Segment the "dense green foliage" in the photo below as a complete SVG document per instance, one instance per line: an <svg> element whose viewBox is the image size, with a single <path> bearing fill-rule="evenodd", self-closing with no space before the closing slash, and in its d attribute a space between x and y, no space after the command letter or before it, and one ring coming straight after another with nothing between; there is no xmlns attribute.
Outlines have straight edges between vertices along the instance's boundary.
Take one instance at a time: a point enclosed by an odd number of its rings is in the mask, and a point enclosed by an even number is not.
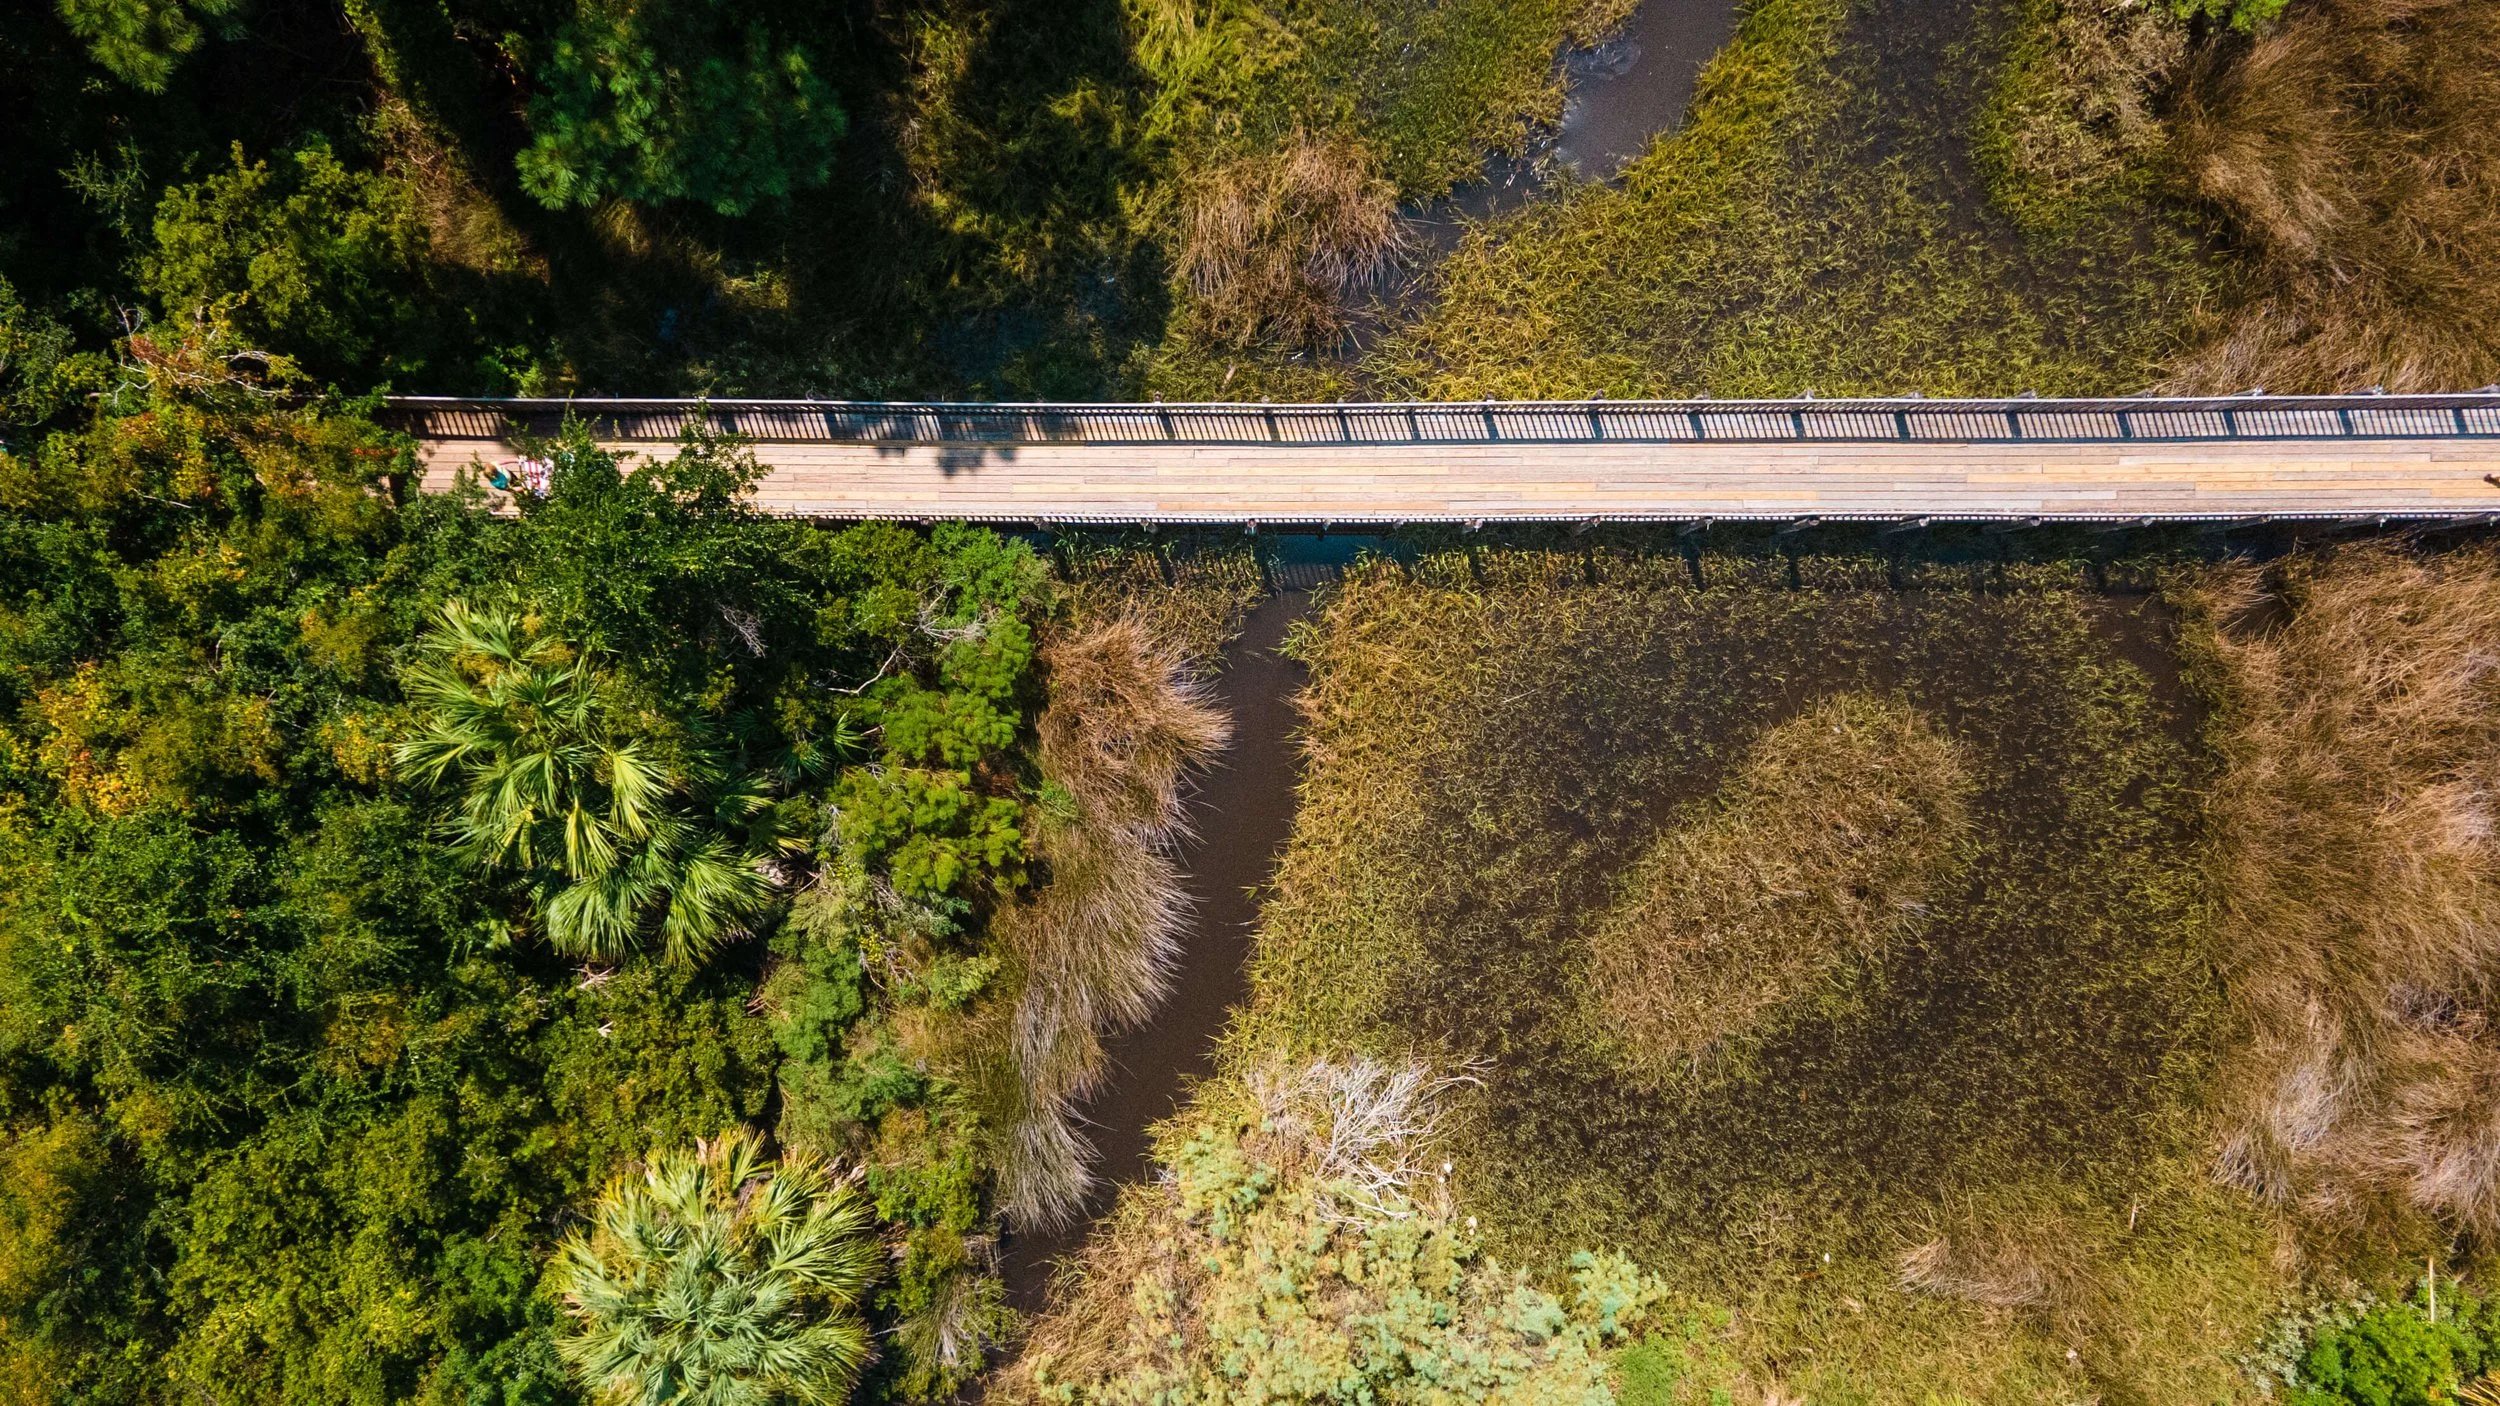
<svg viewBox="0 0 2500 1406"><path fill-rule="evenodd" d="M0 1361L31 1399L139 1400L184 1393L263 1401L559 1400L554 1303L536 1290L557 1232L627 1160L766 1116L793 1032L752 1000L764 946L735 940L705 961L629 949L580 967L553 949L538 904L548 873L463 844L462 790L407 775L392 746L443 722L422 681L463 660L431 640L447 619L514 621L514 654L560 639L596 686L602 745L638 748L659 776L688 779L655 805L686 814L708 766L738 775L790 845L771 845L738 921L763 932L813 870L818 835L857 830L849 864L880 892L906 887L968 920L1021 853L1013 764L1037 568L1022 547L972 529L831 531L749 515L737 501L748 468L734 445L702 441L635 475L576 438L555 445L552 493L505 520L460 497L394 498L399 446L345 406L284 410L207 357L176 349L118 371L133 387L86 424L0 458L0 1150ZM802 986L813 1040L835 1042L891 999L853 960L827 994ZM959 1143L951 1211L961 1236L985 1217L982 1165ZM935 1096L925 1077L880 1095L897 1108ZM879 1218L919 1222L873 1181Z"/></svg>
<svg viewBox="0 0 2500 1406"><path fill-rule="evenodd" d="M145 91L162 91L179 61L199 45L202 37L201 17L216 20L230 16L238 6L237 0L60 0L60 15L76 35L87 43L96 62L124 81Z"/></svg>
<svg viewBox="0 0 2500 1406"><path fill-rule="evenodd" d="M2162 7L2184 19L2201 19L2223 23L2236 30L2248 31L2267 21L2279 18L2289 0L2161 0Z"/></svg>
<svg viewBox="0 0 2500 1406"><path fill-rule="evenodd" d="M2500 1366L2500 1342L2493 1337L2500 1325L2489 1306L2457 1285L2444 1286L2435 1299L2419 1288L2411 1300L2371 1303L2357 1312L2333 1313L2320 1323L2289 1367L2286 1398L2293 1406L2433 1406L2458 1399L2459 1387Z"/></svg>
<svg viewBox="0 0 2500 1406"><path fill-rule="evenodd" d="M541 72L543 89L529 107L533 141L517 158L524 188L551 205L588 205L610 196L642 201L692 199L727 215L741 214L760 200L814 187L825 181L848 122L815 57L804 44L776 34L753 10L716 0L661 0L637 4L590 4L552 38Z"/></svg>
<svg viewBox="0 0 2500 1406"><path fill-rule="evenodd" d="M1143 1406L1171 1402L1380 1403L1391 1406L1477 1401L1495 1406L1614 1406L1619 1374L1638 1381L1640 1406L1673 1399L1682 1380L1722 1400L1728 1364L1709 1339L1726 1317L1679 1301L1621 1254L1571 1253L1557 1293L1493 1258L1451 1205L1446 1169L1436 1178L1423 1164L1432 1086L1417 1073L1360 1062L1257 1071L1243 1088L1202 1089L1198 1111L1165 1139L1166 1177L1131 1193L1084 1261L1078 1289L1038 1327L1031 1352L997 1390L1009 1401L1075 1406Z"/></svg>
<svg viewBox="0 0 2500 1406"><path fill-rule="evenodd" d="M421 644L430 657L405 678L424 721L394 755L411 780L438 784L454 776L464 794L449 828L463 857L489 868L513 867L534 876L533 912L552 946L562 952L611 960L643 945L654 927L670 957L698 958L759 912L769 892L770 796L765 776L734 771L701 733L689 728L674 763L656 756L608 702L609 689L593 664L559 641L534 636L507 611L472 612L456 600Z"/></svg>
<svg viewBox="0 0 2500 1406"><path fill-rule="evenodd" d="M246 160L239 144L229 153L229 168L167 191L155 210L154 247L140 261L140 281L172 321L209 323L252 346L277 348L322 368L368 368L381 375L419 371L454 353L467 332L457 311L430 298L424 230L417 222L407 186L345 165L326 143L317 140L270 163Z"/></svg>

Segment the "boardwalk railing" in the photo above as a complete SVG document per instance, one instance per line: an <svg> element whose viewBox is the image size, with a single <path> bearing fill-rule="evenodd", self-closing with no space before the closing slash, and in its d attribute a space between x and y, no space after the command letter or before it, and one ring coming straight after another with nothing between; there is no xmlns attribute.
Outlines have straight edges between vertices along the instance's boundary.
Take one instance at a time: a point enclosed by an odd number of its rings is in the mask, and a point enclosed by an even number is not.
<svg viewBox="0 0 2500 1406"><path fill-rule="evenodd" d="M767 442L916 445L1297 446L1472 443L1919 442L1947 443L2500 438L2500 387L2463 394L1959 400L1913 398L1881 399L1254 404L857 402L792 400L390 398L384 416L396 427L428 441L509 441L518 431L551 436L572 416L607 441L670 441L701 417L717 428Z"/></svg>

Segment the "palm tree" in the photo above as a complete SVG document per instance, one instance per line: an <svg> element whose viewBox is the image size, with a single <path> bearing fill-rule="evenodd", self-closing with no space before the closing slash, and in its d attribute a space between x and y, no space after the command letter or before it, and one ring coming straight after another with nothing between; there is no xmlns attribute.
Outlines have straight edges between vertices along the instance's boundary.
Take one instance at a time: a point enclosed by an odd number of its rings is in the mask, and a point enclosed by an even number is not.
<svg viewBox="0 0 2500 1406"><path fill-rule="evenodd" d="M406 689L425 715L419 731L394 749L399 766L421 785L457 784L465 794L446 827L461 851L487 868L528 872L551 944L569 954L610 960L641 944L655 927L670 957L690 960L728 937L763 905L770 886L756 858L724 833L753 820L771 800L762 779L733 772L700 745L678 766L665 765L614 725L600 672L563 643L533 634L506 611L474 610L454 600L422 643L423 658L405 674Z"/></svg>
<svg viewBox="0 0 2500 1406"><path fill-rule="evenodd" d="M879 1256L870 1207L857 1190L812 1156L793 1154L774 1166L755 1133L741 1127L687 1150L662 1151L606 1187L589 1230L570 1235L559 1249L558 1280L568 1319L556 1348L587 1388L607 1406L771 1406L792 1401L828 1406L844 1399L870 1355L870 1334L856 1307L874 1278Z"/></svg>

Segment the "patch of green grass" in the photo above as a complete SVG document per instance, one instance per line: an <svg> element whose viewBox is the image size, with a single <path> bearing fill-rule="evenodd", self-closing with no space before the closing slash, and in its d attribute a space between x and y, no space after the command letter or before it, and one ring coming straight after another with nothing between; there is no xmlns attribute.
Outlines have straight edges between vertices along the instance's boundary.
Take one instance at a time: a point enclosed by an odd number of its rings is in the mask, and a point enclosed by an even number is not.
<svg viewBox="0 0 2500 1406"><path fill-rule="evenodd" d="M1365 368L1390 393L1430 397L1953 393L2126 391L2149 384L2199 316L2213 284L2199 241L2174 219L2134 198L2099 202L2054 228L2025 231L1992 210L1966 144L1995 64L1989 37L2041 16L1878 0L1754 0L1733 42L1707 67L1688 123L1628 169L1621 189L1591 185L1475 232L1439 271L1438 304L1375 351Z"/></svg>
<svg viewBox="0 0 2500 1406"><path fill-rule="evenodd" d="M1462 1121L1459 1192L1501 1253L1531 1263L1564 1244L1621 1245L1685 1293L1733 1307L1745 1372L1818 1401L2215 1400L2249 1389L2234 1358L2285 1290L2271 1215L2208 1179L2203 1093L2226 1030L2210 956L2198 836L2207 766L2155 604L2090 592L2074 565L1890 564L1867 558L1635 555L1600 546L1587 552L1451 551L1349 577L1298 641L1311 666L1309 756L1296 832L1263 913L1249 1007L1228 1037L1232 1058L1349 1046L1475 1062L1482 1080ZM1766 1028L1743 1058L1634 1080L1589 1037L1582 1013L1589 940L1647 847L1715 790L1765 730L1842 691L1901 698L1951 738L1971 777L1968 860L1933 892L1918 930L1849 968L1847 1001L1807 1001ZM1903 1289L1901 1255L1937 1241L1984 1246L1993 1236L2028 1256L2008 1289Z"/></svg>
<svg viewBox="0 0 2500 1406"><path fill-rule="evenodd" d="M1161 124L1191 163L1278 150L1296 131L1356 137L1377 152L1389 177L1408 198L1435 196L1475 174L1487 149L1518 151L1532 122L1558 119L1562 100L1553 65L1558 47L1594 37L1629 10L1622 0L1289 0L1276 4L1220 3L1208 8L1189 0L1138 0L1140 59L1157 87Z"/></svg>

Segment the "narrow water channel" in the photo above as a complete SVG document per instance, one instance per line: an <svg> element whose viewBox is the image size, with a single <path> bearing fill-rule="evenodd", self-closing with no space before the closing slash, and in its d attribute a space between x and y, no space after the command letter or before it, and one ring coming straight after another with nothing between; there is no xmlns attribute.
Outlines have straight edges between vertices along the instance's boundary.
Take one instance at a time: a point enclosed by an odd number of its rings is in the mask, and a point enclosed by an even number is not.
<svg viewBox="0 0 2500 1406"><path fill-rule="evenodd" d="M1613 37L1594 47L1564 54L1560 60L1566 100L1559 128L1522 158L1496 153L1485 164L1481 178L1405 212L1406 228L1425 267L1452 252L1467 228L1523 208L1551 188L1554 165L1566 166L1584 179L1613 183L1624 165L1646 153L1654 139L1676 129L1684 119L1704 67L1734 35L1740 20L1740 0L1643 0Z"/></svg>
<svg viewBox="0 0 2500 1406"><path fill-rule="evenodd" d="M1681 125L1705 64L1733 37L1739 20L1737 0L1643 0L1617 35L1605 43L1567 57L1568 92L1554 155L1586 178L1612 181L1625 163L1645 153L1655 138Z"/></svg>
<svg viewBox="0 0 2500 1406"><path fill-rule="evenodd" d="M1219 767L1205 777L1190 806L1196 835L1179 852L1196 910L1169 996L1149 1025L1106 1041L1112 1075L1086 1110L1087 1132L1099 1150L1100 1187L1079 1222L1059 1233L1017 1235L1006 1248L1004 1271L1009 1300L1022 1311L1038 1310L1056 1261L1082 1243L1092 1218L1107 1210L1118 1187L1152 1173L1147 1129L1179 1109L1191 1081L1212 1073L1215 1043L1233 1006L1247 995L1246 959L1257 906L1255 890L1266 883L1292 826L1298 760L1290 736L1298 720L1291 701L1304 680L1301 666L1277 652L1288 629L1310 606L1308 591L1287 590L1269 596L1251 612L1216 684L1219 698L1234 720L1235 738Z"/></svg>

